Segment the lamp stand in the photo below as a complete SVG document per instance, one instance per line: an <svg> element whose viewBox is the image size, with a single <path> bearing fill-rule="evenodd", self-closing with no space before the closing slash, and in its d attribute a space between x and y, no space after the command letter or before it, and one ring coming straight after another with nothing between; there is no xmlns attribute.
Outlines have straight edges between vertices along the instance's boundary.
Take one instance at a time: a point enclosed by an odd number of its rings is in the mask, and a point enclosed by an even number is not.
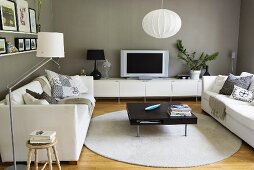
<svg viewBox="0 0 254 170"><path fill-rule="evenodd" d="M41 67L47 63L52 60L52 58L48 58L43 60L37 64L20 77L19 77L17 81L14 81L9 87L8 85L9 95L8 101L9 99L9 104L10 122L11 139L12 145L12 150L13 162L13 166L8 167L3 170L24 170L26 169L26 165L17 165L15 153L15 147L14 132L13 119L12 104L11 100L12 90L14 88L23 81L36 71L41 68Z"/></svg>
<svg viewBox="0 0 254 170"><path fill-rule="evenodd" d="M100 72L98 71L97 66L97 60L95 60L94 66L94 70L93 71L90 75L94 77L94 80L99 80L102 76Z"/></svg>

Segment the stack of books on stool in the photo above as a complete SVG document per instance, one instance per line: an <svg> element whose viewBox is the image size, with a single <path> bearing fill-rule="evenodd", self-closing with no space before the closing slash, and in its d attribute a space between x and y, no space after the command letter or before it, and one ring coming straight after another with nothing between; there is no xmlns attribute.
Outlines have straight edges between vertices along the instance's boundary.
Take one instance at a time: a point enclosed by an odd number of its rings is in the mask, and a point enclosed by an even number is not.
<svg viewBox="0 0 254 170"><path fill-rule="evenodd" d="M177 105L171 105L170 109L169 107L170 111L169 109L170 116L190 116L192 115L191 112L192 111L190 107L188 105L184 104L181 104Z"/></svg>
<svg viewBox="0 0 254 170"><path fill-rule="evenodd" d="M54 131L47 131L35 130L37 131L33 131L30 135L30 144L49 144L54 142L56 138L56 132Z"/></svg>

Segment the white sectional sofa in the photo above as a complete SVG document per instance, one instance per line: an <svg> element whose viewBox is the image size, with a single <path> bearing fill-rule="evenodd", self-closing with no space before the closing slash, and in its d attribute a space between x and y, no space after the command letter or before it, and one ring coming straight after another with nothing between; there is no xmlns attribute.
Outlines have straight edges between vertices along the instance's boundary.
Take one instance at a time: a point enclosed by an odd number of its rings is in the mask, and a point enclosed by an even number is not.
<svg viewBox="0 0 254 170"><path fill-rule="evenodd" d="M30 133L35 130L51 130L56 131L58 143L57 146L60 161L78 161L86 136L92 114L89 111L88 105L82 104L69 104L41 105L25 105L22 96L25 92L27 88L40 94L43 90L42 84L38 81L32 81L32 82L14 91L13 92L13 114L14 124L15 140L16 157L17 161L27 161L27 153L26 142L29 138ZM3 162L12 162L11 138L10 131L9 110L8 105L5 105L6 101L2 101L0 105L0 149L1 157ZM80 95L81 97L89 99L94 105L95 103L93 88L93 77L89 76L81 76L81 79L88 89L88 93ZM38 156L40 160L46 160L46 154L44 153Z"/></svg>
<svg viewBox="0 0 254 170"><path fill-rule="evenodd" d="M205 112L209 114L213 117L232 132L238 136L251 146L254 147L254 109L253 103L244 102L232 99L230 96L222 95L212 91L213 87L214 84L217 76L204 76L203 79L203 89L201 99L201 107ZM211 108L209 105L209 100L210 96L212 96L222 101L226 106L226 116L224 120L222 120L216 117L212 114L211 113Z"/></svg>

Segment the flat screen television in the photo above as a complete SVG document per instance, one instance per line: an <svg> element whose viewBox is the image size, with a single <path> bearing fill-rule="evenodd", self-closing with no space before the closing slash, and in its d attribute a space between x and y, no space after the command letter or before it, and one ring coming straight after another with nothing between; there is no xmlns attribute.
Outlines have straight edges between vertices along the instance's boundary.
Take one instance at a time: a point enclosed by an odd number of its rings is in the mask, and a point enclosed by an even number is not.
<svg viewBox="0 0 254 170"><path fill-rule="evenodd" d="M168 77L169 61L169 54L168 50L121 50L121 77L150 77L152 78L157 77L155 78L164 77Z"/></svg>

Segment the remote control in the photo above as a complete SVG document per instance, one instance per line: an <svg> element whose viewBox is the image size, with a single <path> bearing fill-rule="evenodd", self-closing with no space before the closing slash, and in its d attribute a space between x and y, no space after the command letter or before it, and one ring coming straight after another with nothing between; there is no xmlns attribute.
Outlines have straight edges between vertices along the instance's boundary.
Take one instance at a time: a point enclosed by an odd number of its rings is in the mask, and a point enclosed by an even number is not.
<svg viewBox="0 0 254 170"><path fill-rule="evenodd" d="M145 108L146 111L153 110L160 107L161 104L155 104L157 105L153 105Z"/></svg>

